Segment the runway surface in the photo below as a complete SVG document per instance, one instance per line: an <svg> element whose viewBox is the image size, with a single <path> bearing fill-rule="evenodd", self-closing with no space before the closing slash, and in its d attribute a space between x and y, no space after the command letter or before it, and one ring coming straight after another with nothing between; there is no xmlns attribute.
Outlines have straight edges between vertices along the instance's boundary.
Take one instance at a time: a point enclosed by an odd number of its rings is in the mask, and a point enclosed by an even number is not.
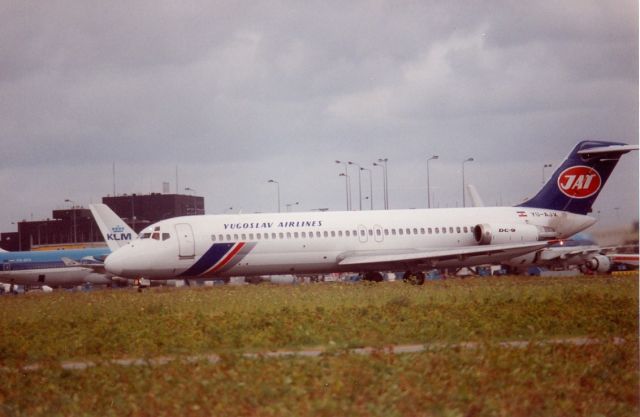
<svg viewBox="0 0 640 417"><path fill-rule="evenodd" d="M349 354L368 355L373 353L398 354L417 353L447 349L457 349L474 350L482 348L483 343L475 342L448 343L442 342L432 342L434 343L420 344L392 345L383 347L366 347L347 349L339 349L323 347L319 348L298 350L283 350L240 353L241 357L250 359L269 358L307 357L319 357L323 355ZM139 366L161 366L178 360L185 363L206 362L213 364L218 363L221 359L220 355L212 353L210 354L186 355L169 355L152 358L127 358L107 360L98 362L78 360L60 362L60 367L65 370L84 370L98 365ZM500 342L496 344L502 348L523 349L533 346L565 345L578 346L586 346L610 343L621 345L625 343L625 339L618 337L610 339L600 339L584 337L576 337L572 338L558 338L536 341L517 340ZM36 371L44 367L40 364L35 363L21 367L22 371ZM2 370L7 371L12 368L2 367Z"/></svg>

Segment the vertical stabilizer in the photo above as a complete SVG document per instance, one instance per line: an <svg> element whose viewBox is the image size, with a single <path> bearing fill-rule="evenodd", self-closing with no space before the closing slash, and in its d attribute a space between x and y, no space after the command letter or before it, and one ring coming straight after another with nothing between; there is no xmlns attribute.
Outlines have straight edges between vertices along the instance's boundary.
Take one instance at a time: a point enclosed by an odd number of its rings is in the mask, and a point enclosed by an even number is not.
<svg viewBox="0 0 640 417"><path fill-rule="evenodd" d="M592 206L622 154L638 149L638 145L629 145L617 142L593 141L583 141L578 143L536 196L517 206L565 211L585 215L591 212Z"/></svg>
<svg viewBox="0 0 640 417"><path fill-rule="evenodd" d="M106 243L112 252L125 245L138 236L124 221L105 204L90 204L90 209Z"/></svg>

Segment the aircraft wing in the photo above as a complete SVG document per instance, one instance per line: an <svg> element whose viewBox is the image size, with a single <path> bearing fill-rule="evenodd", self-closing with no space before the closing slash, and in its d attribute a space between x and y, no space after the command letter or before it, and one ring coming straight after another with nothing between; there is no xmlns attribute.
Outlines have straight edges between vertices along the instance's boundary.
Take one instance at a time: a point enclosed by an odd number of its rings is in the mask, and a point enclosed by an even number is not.
<svg viewBox="0 0 640 417"><path fill-rule="evenodd" d="M547 246L549 242L532 242L531 243L505 244L468 246L467 247L423 250L417 249L408 252L398 253L383 251L353 252L343 254L339 256L339 265L346 266L385 264L396 264L400 267L409 264L420 265L455 259L461 260L499 255L501 258L506 259L534 251Z"/></svg>
<svg viewBox="0 0 640 417"><path fill-rule="evenodd" d="M82 263L67 257L61 257L62 261L66 267L79 267L88 269L92 270L97 273L105 273L104 263Z"/></svg>

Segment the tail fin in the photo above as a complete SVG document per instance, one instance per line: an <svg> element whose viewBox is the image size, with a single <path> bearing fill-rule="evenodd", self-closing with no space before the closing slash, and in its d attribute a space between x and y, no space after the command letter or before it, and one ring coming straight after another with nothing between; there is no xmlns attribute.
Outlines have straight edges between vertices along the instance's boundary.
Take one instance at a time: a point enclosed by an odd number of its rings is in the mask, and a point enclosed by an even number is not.
<svg viewBox="0 0 640 417"><path fill-rule="evenodd" d="M638 145L629 145L617 142L593 141L583 141L578 143L569 155L535 197L517 206L526 207L566 211L584 215L591 212L591 208L622 154L638 149Z"/></svg>
<svg viewBox="0 0 640 417"><path fill-rule="evenodd" d="M96 221L105 241L112 252L123 246L138 236L126 223L105 204L90 204L90 208L94 218Z"/></svg>

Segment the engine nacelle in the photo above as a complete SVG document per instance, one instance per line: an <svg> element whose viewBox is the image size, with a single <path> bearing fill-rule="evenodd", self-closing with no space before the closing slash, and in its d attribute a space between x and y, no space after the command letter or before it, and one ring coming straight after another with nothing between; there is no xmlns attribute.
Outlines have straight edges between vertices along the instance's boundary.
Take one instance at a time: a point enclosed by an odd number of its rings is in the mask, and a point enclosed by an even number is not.
<svg viewBox="0 0 640 417"><path fill-rule="evenodd" d="M596 255L589 259L585 264L588 269L592 271L600 273L604 273L609 271L611 267L611 263L610 259L606 256L602 255Z"/></svg>
<svg viewBox="0 0 640 417"><path fill-rule="evenodd" d="M499 225L479 224L474 227L474 238L478 244L483 245L506 243L531 242L542 240L548 237L537 226L531 225Z"/></svg>

